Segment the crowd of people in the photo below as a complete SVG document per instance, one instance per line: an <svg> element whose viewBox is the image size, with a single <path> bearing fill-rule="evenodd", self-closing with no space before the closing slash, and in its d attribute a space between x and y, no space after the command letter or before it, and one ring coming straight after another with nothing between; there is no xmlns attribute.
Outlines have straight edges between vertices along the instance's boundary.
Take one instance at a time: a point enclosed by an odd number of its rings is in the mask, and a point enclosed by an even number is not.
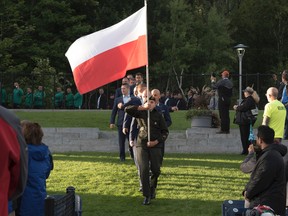
<svg viewBox="0 0 288 216"><path fill-rule="evenodd" d="M15 82L13 91L10 97L8 95L4 87L2 85L0 89L1 93L0 95L1 99L1 105L4 107L10 107L14 109L18 109L22 108L29 109L46 109L46 94L42 85L39 85L35 91L33 92L29 86L26 90L26 92L23 91L18 82ZM81 109L83 102L83 96L78 91L73 95L71 87L66 87L66 94L62 89L62 87L57 87L55 94L51 99L54 108L59 109Z"/></svg>
<svg viewBox="0 0 288 216"><path fill-rule="evenodd" d="M285 69L282 74L282 82L274 82L278 86L268 88L266 93L267 103L264 109L262 125L258 127L256 139L253 133L253 127L258 115L257 105L261 99L253 87L248 87L243 90L244 99L232 107L236 110L235 122L239 127L242 145L242 154L247 155L240 167L243 172L251 174L249 181L243 190L243 194L247 208L252 209L259 205L269 205L277 215L285 215L286 201L286 192L288 177L288 162L287 147L281 144L282 140L287 138L287 115L288 95L286 87L288 83L288 74ZM131 75L123 78L121 86L115 92L110 120L110 128L118 127L119 158L122 163L126 161L125 141L128 140L130 156L134 161L139 178L139 189L144 197L143 205L149 205L152 199L156 199L156 190L165 152L165 141L169 134L169 127L172 123L170 113L182 109L187 109L189 104L193 107L193 102L198 98L192 88L188 92L188 103L182 101L184 97L180 94L175 101L169 92L161 93L159 89L154 88L150 92L145 83L142 74L138 73L134 79ZM16 214L23 215L32 215L31 210L38 215L42 215L46 193L46 181L53 167L53 159L48 147L42 143L43 132L39 124L27 121L23 121L20 126L18 121L1 106L0 113L0 124L4 124L7 131L0 133L0 138L4 144L2 148L8 157L1 157L3 174L24 178L23 182L28 182L22 187L23 194L19 197L20 192L16 193L18 181L8 178L4 180L5 184L16 187L11 191L6 188L0 195L1 200L12 211L16 208ZM214 101L208 105L218 105L221 122L221 127L218 134L230 134L229 108L231 103L233 85L229 78L229 72L226 70L221 73L221 79L217 81L216 76L211 76L211 88L216 90L210 95ZM39 86L38 91L28 100L26 96L24 101L33 101L36 106L41 108L41 99L44 95L43 87ZM16 81L14 91L16 96L14 105L16 109L20 107L23 92ZM70 108L76 107L71 88L67 88L65 107ZM56 107L61 109L64 94L59 86L54 98ZM104 109L107 102L103 100L104 90L100 87L97 102L97 109ZM24 150L26 144L28 147L29 157L25 156L25 149L22 153L23 158L19 159L15 153L15 146L20 144ZM18 174L20 163L24 168L23 177ZM14 171L9 167L11 162L17 167ZM36 200L32 202L34 194L38 194ZM10 197L9 205L4 197ZM5 208L1 207L0 212L4 212ZM217 95L217 103L213 97ZM32 94L31 89L26 93Z"/></svg>
<svg viewBox="0 0 288 216"><path fill-rule="evenodd" d="M110 91L108 95L102 86L94 91L89 93L87 98L84 100L83 96L77 90L73 93L73 88L69 86L64 88L60 86L56 87L54 95L48 97L43 86L39 84L34 91L31 87L26 88L26 91L21 88L19 82L14 82L13 87L13 91L8 93L2 84L0 82L0 101L1 105L7 108L20 109L44 109L48 108L48 102L50 108L61 109L112 109L115 99L122 95L120 87ZM160 101L174 111L181 110L187 110L193 108L195 99L200 95L195 88L191 87L186 93L166 91L161 92ZM134 76L130 74L125 77L121 80L121 84L127 83L129 86L129 94L133 96L133 89L138 83L143 82L143 74L138 73ZM218 98L216 91L212 91L210 96L211 96L210 104L206 104L209 109L218 109Z"/></svg>

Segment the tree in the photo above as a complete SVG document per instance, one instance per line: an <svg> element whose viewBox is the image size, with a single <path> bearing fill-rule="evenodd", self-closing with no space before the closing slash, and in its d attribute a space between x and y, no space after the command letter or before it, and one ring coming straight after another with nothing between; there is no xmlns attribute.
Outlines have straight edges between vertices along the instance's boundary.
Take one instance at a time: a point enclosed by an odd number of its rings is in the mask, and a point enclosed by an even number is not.
<svg viewBox="0 0 288 216"><path fill-rule="evenodd" d="M166 74L167 80L165 89L167 90L171 85L170 78L171 80L172 74L176 78L178 86L177 88L185 95L182 87L182 83L183 73L188 70L190 64L191 58L195 49L195 44L196 42L193 36L191 26L192 28L192 23L191 8L185 0L173 0L167 5L169 13L168 22L164 23L158 23L157 26L160 30L160 34L156 44L160 47L156 48L162 50L161 60L155 64L153 70L158 71L158 74Z"/></svg>

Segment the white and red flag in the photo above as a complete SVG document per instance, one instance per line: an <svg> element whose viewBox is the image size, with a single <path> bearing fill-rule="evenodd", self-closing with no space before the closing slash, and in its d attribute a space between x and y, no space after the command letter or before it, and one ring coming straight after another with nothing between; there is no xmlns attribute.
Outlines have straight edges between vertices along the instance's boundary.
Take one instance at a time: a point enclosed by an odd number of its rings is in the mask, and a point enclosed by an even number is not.
<svg viewBox="0 0 288 216"><path fill-rule="evenodd" d="M83 94L95 89L108 83L115 81L124 77L127 71L132 69L147 65L148 61L147 56L147 36L146 5L144 7L127 18L116 24L110 27L82 37L76 40L69 48L65 55L67 57L70 64L78 91Z"/></svg>

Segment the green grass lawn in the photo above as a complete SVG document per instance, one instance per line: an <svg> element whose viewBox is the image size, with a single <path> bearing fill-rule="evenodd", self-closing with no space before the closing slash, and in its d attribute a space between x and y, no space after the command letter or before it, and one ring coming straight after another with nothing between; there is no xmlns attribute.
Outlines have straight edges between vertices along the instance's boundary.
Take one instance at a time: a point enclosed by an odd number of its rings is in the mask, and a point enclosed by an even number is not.
<svg viewBox="0 0 288 216"><path fill-rule="evenodd" d="M118 153L82 153L76 153L54 154L54 159L55 167L47 181L47 189L49 194L64 194L66 187L71 185L76 188L76 193L80 195L82 200L83 215L88 216L122 216L140 216L144 215L155 216L169 215L178 216L188 215L207 216L221 215L221 205L224 200L231 199L242 199L241 193L244 186L248 179L249 175L243 173L239 170L239 166L244 157L239 155L227 154L223 155L209 154L166 154L165 156L161 174L157 190L157 196L150 206L141 206L143 199L142 195L138 190L139 186L136 168L131 159L127 159L125 163L119 163Z"/></svg>
<svg viewBox="0 0 288 216"><path fill-rule="evenodd" d="M98 110L88 111L84 110L76 111L54 111L40 112L34 111L30 112L20 111L15 111L16 115L22 120L24 119L37 122L43 127L96 127L102 130L110 130L109 125L111 110ZM178 131L182 131L187 129L191 127L191 121L185 119L186 111L170 112L173 124L168 128L171 130ZM263 111L260 109L257 121L254 127L257 127L261 123L262 119ZM234 111L230 111L231 128L238 128L238 125L233 124L233 120L235 113Z"/></svg>
<svg viewBox="0 0 288 216"><path fill-rule="evenodd" d="M139 186L137 172L132 160L128 159L125 163L120 163L119 158L117 153L82 153L58 153L54 154L54 168L47 182L47 189L49 194L64 194L67 186L75 186L77 194L81 196L83 204L83 215L88 216L102 215L105 216L136 216L148 215L153 216L171 215L180 216L187 215L208 216L221 215L221 205L224 200L231 199L242 199L241 193L249 176L244 174L239 170L239 166L244 157L236 154L165 154L164 161L157 191L157 197L150 206L142 206L143 197L138 190ZM26 119L38 122L44 127L97 127L101 130L109 130L109 122L111 111L98 111L55 111L39 112L35 111L31 112L17 111L16 114L21 120ZM169 130L180 131L184 131L190 127L190 121L185 120L185 110L171 113L173 123ZM230 113L231 121L231 128L239 127L232 123L235 114L232 110ZM260 111L255 127L260 124L263 111Z"/></svg>

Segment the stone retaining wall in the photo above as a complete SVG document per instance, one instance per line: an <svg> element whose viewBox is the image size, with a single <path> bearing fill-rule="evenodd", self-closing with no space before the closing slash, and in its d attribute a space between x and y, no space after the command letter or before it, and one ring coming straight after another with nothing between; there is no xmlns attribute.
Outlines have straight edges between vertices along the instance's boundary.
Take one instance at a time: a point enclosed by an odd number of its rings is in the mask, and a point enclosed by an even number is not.
<svg viewBox="0 0 288 216"><path fill-rule="evenodd" d="M165 152L176 153L240 153L242 149L240 140L239 129L232 129L230 134L215 134L220 129L208 128L190 128L182 132L171 131L166 142ZM43 128L44 134L43 142L47 144L52 152L94 151L103 152L118 152L117 131L101 131L97 128Z"/></svg>

